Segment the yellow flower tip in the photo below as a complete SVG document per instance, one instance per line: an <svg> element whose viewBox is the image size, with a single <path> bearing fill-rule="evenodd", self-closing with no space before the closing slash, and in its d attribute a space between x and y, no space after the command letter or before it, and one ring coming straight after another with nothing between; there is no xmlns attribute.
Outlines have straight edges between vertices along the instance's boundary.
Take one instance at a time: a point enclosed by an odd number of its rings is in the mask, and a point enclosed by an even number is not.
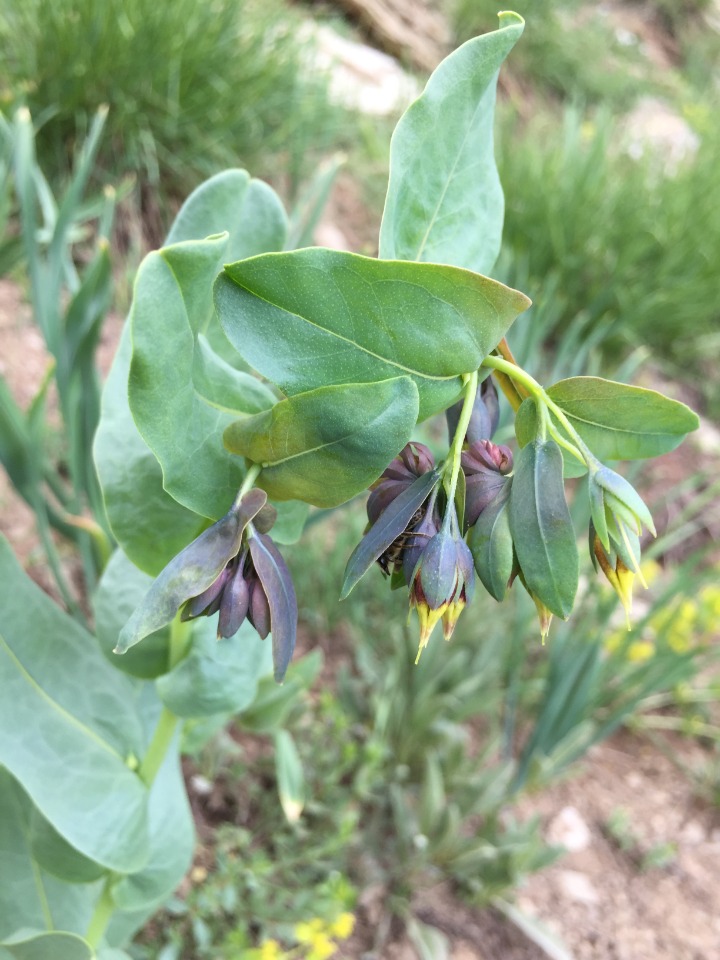
<svg viewBox="0 0 720 960"><path fill-rule="evenodd" d="M458 600L449 604L442 618L444 636L446 641L450 640L460 616L464 609L466 604L464 600Z"/></svg>
<svg viewBox="0 0 720 960"><path fill-rule="evenodd" d="M636 573L630 570L618 559L616 566L614 587L619 598L625 610L626 616L628 623L628 629L630 629L630 618L632 610L632 589Z"/></svg>
<svg viewBox="0 0 720 960"><path fill-rule="evenodd" d="M208 875L207 869L201 866L195 866L191 871L190 876L192 883L199 884L205 881Z"/></svg>
<svg viewBox="0 0 720 960"><path fill-rule="evenodd" d="M417 610L420 629L420 639L418 652L415 663L418 663L423 650L424 650L435 627L442 618L449 605L443 604L437 609L431 609L426 603L421 603L417 605Z"/></svg>

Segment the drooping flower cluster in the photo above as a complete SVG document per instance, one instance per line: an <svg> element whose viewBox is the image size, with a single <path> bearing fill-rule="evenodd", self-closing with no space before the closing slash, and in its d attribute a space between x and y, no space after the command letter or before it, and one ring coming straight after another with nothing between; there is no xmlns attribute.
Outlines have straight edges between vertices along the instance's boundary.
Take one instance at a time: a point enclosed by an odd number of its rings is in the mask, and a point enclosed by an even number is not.
<svg viewBox="0 0 720 960"><path fill-rule="evenodd" d="M181 620L218 614L218 638L233 637L247 617L262 639L272 632L274 672L277 680L282 680L294 650L297 624L297 601L288 568L268 533L275 519L275 511L267 503L267 494L254 488L239 498L226 515L202 533L167 565L154 582L140 606L135 611L121 633L116 651L120 653L170 622L182 608Z"/></svg>

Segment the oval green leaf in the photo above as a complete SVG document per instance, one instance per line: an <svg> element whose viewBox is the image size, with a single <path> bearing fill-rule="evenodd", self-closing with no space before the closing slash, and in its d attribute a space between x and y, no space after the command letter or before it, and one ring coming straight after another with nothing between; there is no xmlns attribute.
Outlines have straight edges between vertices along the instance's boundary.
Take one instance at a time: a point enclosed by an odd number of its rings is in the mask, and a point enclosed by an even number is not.
<svg viewBox="0 0 720 960"><path fill-rule="evenodd" d="M0 627L0 712L0 760L30 796L39 811L68 843L84 856L120 873L142 868L147 857L147 790L126 761L143 753L143 733L134 707L135 693L130 681L108 664L91 636L57 607L20 569L6 541L0 538L0 580L4 586L3 618ZM72 790L59 790L57 786L67 774L69 757L72 761ZM52 656L48 655L48 641L52 641Z"/></svg>
<svg viewBox="0 0 720 960"><path fill-rule="evenodd" d="M476 570L482 583L493 598L500 602L504 599L513 567L513 545L509 517L509 502L511 482L502 489L500 493L481 513L474 526L470 528L468 536L468 545L472 553Z"/></svg>
<svg viewBox="0 0 720 960"><path fill-rule="evenodd" d="M131 414L128 399L128 382L131 354L130 329L126 323L117 353L103 391L100 423L96 434L93 451L109 523L117 542L133 563L148 575L155 576L191 540L205 527L205 520L173 499L164 489L162 469L156 457L141 436Z"/></svg>
<svg viewBox="0 0 720 960"><path fill-rule="evenodd" d="M82 937L74 934L54 931L45 933L22 934L0 943L0 960L94 960L94 951Z"/></svg>
<svg viewBox="0 0 720 960"><path fill-rule="evenodd" d="M564 411L577 431L596 456L602 460L628 460L655 457L675 449L687 434L698 428L699 422L697 415L683 403L670 399L655 391L595 377L576 377L554 383L547 391L552 400Z"/></svg>
<svg viewBox="0 0 720 960"><path fill-rule="evenodd" d="M509 505L510 528L518 561L529 589L555 614L566 619L572 610L577 589L579 562L574 530L565 498L563 479L563 462L560 449L554 441L533 440L520 451L515 463Z"/></svg>
<svg viewBox="0 0 720 960"><path fill-rule="evenodd" d="M406 375L415 380L420 396L420 420L454 403L461 394L460 374L476 370L504 335L516 316L531 304L522 293L489 279L455 267L426 263L388 262L316 247L288 253L264 255L226 266L214 289L218 316L231 343L254 369L291 395L334 384L375 382Z"/></svg>
<svg viewBox="0 0 720 960"><path fill-rule="evenodd" d="M225 444L230 451L263 466L257 484L276 500L298 499L319 507L333 507L345 502L372 483L409 439L417 421L418 399L416 385L407 376L372 384L365 383L323 387L285 399L266 412L237 421L225 430Z"/></svg>
<svg viewBox="0 0 720 960"><path fill-rule="evenodd" d="M288 226L287 217L281 200L268 184L253 178L243 169L230 169L219 173L208 179L192 192L179 211L166 240L165 246L188 240L198 240L225 232L229 232L228 259L238 260L265 250L281 250L285 245Z"/></svg>
<svg viewBox="0 0 720 960"><path fill-rule="evenodd" d="M272 671L272 665L269 645L264 643L247 621L233 638L218 641L216 637L216 618L198 622L190 652L171 672L157 681L157 690L163 702L173 713L184 718L208 717L221 713L234 714L249 707L256 695L259 679Z"/></svg>
<svg viewBox="0 0 720 960"><path fill-rule="evenodd" d="M396 126L391 145L389 185L380 234L380 258L394 260L417 260L452 264L482 273L489 273L499 253L504 215L504 201L493 152L493 125L497 75L501 64L523 32L524 21L515 13L502 13L500 30L472 39L450 54L433 73L422 95L408 109Z"/></svg>
<svg viewBox="0 0 720 960"><path fill-rule="evenodd" d="M33 858L30 843L30 823L34 808L31 799L6 769L0 768L0 869L4 880L0 885L0 942L22 929L63 929L68 932L81 933L85 932L102 884L70 884L59 880L45 872ZM11 882L4 876L10 868L13 874Z"/></svg>

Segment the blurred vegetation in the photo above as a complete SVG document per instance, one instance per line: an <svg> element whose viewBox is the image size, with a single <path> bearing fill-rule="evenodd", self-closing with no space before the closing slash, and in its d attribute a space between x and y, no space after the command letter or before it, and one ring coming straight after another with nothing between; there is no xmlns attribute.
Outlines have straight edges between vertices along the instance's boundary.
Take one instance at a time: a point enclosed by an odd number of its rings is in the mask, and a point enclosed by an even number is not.
<svg viewBox="0 0 720 960"><path fill-rule="evenodd" d="M198 776L225 784L234 804L216 813L202 807L213 829L183 897L174 899L132 955L165 960L200 958L280 957L282 950L342 941L350 931L339 919L356 909L360 890L380 890L379 941L393 932L396 917L422 935L412 908L416 890L447 880L475 904L501 903L528 873L553 859L536 822L517 824L506 813L522 791L547 785L623 722L648 735L665 728L718 744L717 682L708 678L720 600L700 555L673 572L654 564L645 569L652 586L629 633L613 596L593 580L570 624L554 624L549 649L533 644L535 611L522 595L501 608L479 598L449 647L436 636L415 669L413 631L399 624L397 604L375 570L360 585L351 604L337 605L338 573L362 530L362 512L351 509L343 523L318 523L290 553L307 637L322 638L327 659L320 688L321 657L312 654L293 666L283 689L269 685L239 723L235 737L187 732ZM601 370L619 351L629 358L620 371L628 378L646 346L707 397L711 413L720 414L716 359L719 342L716 265L720 251L720 134L712 118L712 76L720 61L718 38L699 19L709 0L654 0L658 21L678 45L678 70L658 70L602 16L597 5L517 0L529 26L513 57L499 127L499 159L507 203L505 242L497 275L533 296L536 304L513 332L513 347L522 361L549 343L535 367L553 378ZM105 135L97 145L101 176L137 175L148 202L161 205L224 165L245 165L253 174L286 180L291 195L317 162L340 143L361 140L352 168L379 218L386 179L387 130L383 122L356 120L328 102L325 83L307 70L307 42L298 37L299 13L276 0L179 0L174 4L113 0L7 0L0 11L0 92L5 108L28 104L38 125L37 150L49 179L62 180L101 103L110 104ZM630 157L619 115L643 93L661 94L675 104L699 137L698 154L668 172L657 155ZM299 757L303 779L301 816L290 823L275 792L280 776L271 744L279 727L288 733ZM497 4L488 0L451 0L458 40L496 26ZM665 548L689 540L701 525L697 512L717 488L707 487L693 510L681 512L664 540ZM2 161L0 224L13 223L9 150ZM717 802L720 762L714 760L698 788ZM10 267L24 253L8 228ZM49 205L41 226L50 238L56 223ZM63 262L74 234L52 250ZM35 258L47 258L40 228ZM73 207L72 229L87 220ZM708 481L693 479L698 495Z"/></svg>
<svg viewBox="0 0 720 960"><path fill-rule="evenodd" d="M184 195L201 179L226 166L243 166L265 176L284 174L295 184L310 170L314 161L342 137L343 111L328 103L325 79L310 68L312 41L299 35L302 15L280 0L176 0L170 4L148 0L56 0L7 0L0 11L0 90L7 113L22 102L29 107L39 126L38 140L45 167L60 174L66 170L73 145L84 136L99 106L109 105L107 128L98 158L99 165L112 179L130 171L162 195Z"/></svg>
<svg viewBox="0 0 720 960"><path fill-rule="evenodd" d="M477 598L449 645L436 635L414 667L415 629L398 623L396 597L375 569L357 587L352 604L336 604L340 568L360 533L365 518L357 507L341 520L315 524L301 543L287 551L301 602L301 622L309 638L323 637L324 666L318 649L292 666L287 677L294 690L279 701L269 688L238 722L232 738L222 733L196 752L196 779L221 786L211 799L197 798L203 816L225 821L201 852L186 895L172 901L136 950L138 958L240 960L254 947L278 957L267 944L291 951L297 948L297 927L308 921L328 929L340 914L357 911L361 891L372 891L378 922L352 950L378 949L403 926L413 935L442 940L439 930L424 928L414 913L418 895L443 882L472 904L503 907L526 875L553 861L560 852L544 843L537 819L520 822L512 816L512 806L524 792L551 785L574 762L621 725L669 719L668 710L699 695L696 678L718 659L712 645L712 614L718 603L718 590L694 561L671 573L652 561L643 568L651 586L632 630L627 632L613 593L593 580L570 623L553 625L549 648L541 648L533 605L522 592L500 606L487 597ZM304 807L288 820L273 788L281 780L270 736L278 723L293 738L302 767ZM687 600L689 590L705 581L696 601ZM657 866L644 858L639 869Z"/></svg>

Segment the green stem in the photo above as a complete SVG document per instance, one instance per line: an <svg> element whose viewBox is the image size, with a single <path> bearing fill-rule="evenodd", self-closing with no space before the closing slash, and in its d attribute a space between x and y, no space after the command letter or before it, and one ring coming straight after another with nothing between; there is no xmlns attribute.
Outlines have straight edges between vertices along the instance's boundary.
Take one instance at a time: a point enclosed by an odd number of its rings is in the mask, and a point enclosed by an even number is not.
<svg viewBox="0 0 720 960"><path fill-rule="evenodd" d="M176 730L178 723L178 717L164 705L151 741L138 769L138 774L140 778L147 787L151 787L163 761ZM169 658L169 669L170 671L184 658L189 637L190 623L182 622L177 615L170 625Z"/></svg>
<svg viewBox="0 0 720 960"><path fill-rule="evenodd" d="M496 370L521 384L530 396L543 408L550 410L565 430L573 442L570 442L561 436L550 420L548 424L548 430L555 441L583 463L589 466L595 459L560 407L551 399L541 385L524 370L515 364L496 356L487 356L481 365Z"/></svg>
<svg viewBox="0 0 720 960"><path fill-rule="evenodd" d="M167 707L163 706L156 729L147 751L141 762L138 772L139 777L148 788L151 786L165 758L168 748L176 730L178 719Z"/></svg>
<svg viewBox="0 0 720 960"><path fill-rule="evenodd" d="M463 405L445 467L446 471L449 465L451 471L449 484L446 485L448 500L451 505L454 501L458 478L461 466L461 457L463 444L472 413L478 386L478 371L464 375L464 396Z"/></svg>
<svg viewBox="0 0 720 960"><path fill-rule="evenodd" d="M111 891L111 887L114 877L108 876L89 922L85 938L89 945L94 950L99 946L112 915L115 910L115 905Z"/></svg>
<svg viewBox="0 0 720 960"><path fill-rule="evenodd" d="M240 501L246 492L253 487L254 483L261 471L262 467L258 464L253 464L248 470L241 487L237 495L233 504L234 509L238 506Z"/></svg>

